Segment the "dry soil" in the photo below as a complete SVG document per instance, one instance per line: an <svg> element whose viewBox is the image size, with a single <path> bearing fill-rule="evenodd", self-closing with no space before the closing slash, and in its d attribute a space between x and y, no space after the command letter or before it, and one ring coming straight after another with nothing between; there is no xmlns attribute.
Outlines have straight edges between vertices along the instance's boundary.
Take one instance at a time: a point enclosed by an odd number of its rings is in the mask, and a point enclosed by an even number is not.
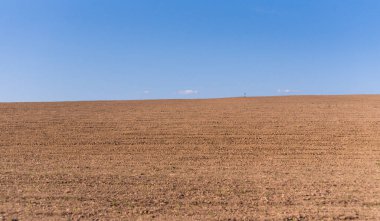
<svg viewBox="0 0 380 221"><path fill-rule="evenodd" d="M304 96L185 100L119 101L36 103L0 103L0 220L151 220L319 220L380 220L380 95L366 96Z"/></svg>

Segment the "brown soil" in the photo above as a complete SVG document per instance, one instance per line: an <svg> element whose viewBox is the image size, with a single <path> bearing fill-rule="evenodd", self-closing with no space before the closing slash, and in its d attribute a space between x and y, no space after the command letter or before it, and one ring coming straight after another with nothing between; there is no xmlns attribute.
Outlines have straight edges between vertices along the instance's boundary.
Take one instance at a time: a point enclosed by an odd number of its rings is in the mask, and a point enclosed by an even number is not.
<svg viewBox="0 0 380 221"><path fill-rule="evenodd" d="M0 219L39 220L144 220L148 219L173 220L322 220L373 220L380 219L380 95L367 96L306 96L242 98L199 100L120 101L98 102L26 103L0 103Z"/></svg>

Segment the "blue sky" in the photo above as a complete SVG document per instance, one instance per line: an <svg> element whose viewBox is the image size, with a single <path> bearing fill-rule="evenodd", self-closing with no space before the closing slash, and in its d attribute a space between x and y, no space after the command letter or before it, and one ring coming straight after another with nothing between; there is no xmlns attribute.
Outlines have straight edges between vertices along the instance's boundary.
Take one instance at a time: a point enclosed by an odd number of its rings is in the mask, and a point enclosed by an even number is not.
<svg viewBox="0 0 380 221"><path fill-rule="evenodd" d="M74 100L141 99L181 98L200 98L242 96L245 91L250 96L302 94L351 94L380 93L380 0L235 0L231 1L211 0L69 0L62 1L44 0L1 0L0 8L0 101L51 101Z"/></svg>

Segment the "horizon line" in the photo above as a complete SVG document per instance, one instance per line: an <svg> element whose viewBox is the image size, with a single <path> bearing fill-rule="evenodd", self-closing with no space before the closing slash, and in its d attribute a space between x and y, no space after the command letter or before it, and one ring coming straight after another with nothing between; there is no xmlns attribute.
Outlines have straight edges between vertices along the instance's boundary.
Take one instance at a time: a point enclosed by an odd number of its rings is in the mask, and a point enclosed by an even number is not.
<svg viewBox="0 0 380 221"><path fill-rule="evenodd" d="M167 100L169 101L182 100L186 101L187 100L211 100L222 99L253 98L257 98L284 97L314 97L319 96L323 97L334 96L380 96L380 94L365 93L361 94L359 93L357 94L293 94L271 95L267 95L245 96L240 96L222 97L218 97L196 98L166 98L148 99L150 98L144 99L102 99L96 100L98 99L90 100L92 99L86 100L58 100L36 101L0 101L0 104L25 103L64 103L87 102L111 102L134 101L163 101Z"/></svg>

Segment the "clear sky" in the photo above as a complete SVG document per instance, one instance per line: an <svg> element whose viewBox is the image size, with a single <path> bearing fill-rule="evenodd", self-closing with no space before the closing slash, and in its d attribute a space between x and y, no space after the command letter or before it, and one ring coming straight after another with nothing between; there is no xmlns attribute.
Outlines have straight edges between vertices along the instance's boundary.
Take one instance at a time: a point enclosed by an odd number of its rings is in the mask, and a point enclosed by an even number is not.
<svg viewBox="0 0 380 221"><path fill-rule="evenodd" d="M242 96L245 91L250 96L299 94L349 94L380 93L380 0L374 0L132 0L0 0L0 101L40 101L171 98L200 98Z"/></svg>

